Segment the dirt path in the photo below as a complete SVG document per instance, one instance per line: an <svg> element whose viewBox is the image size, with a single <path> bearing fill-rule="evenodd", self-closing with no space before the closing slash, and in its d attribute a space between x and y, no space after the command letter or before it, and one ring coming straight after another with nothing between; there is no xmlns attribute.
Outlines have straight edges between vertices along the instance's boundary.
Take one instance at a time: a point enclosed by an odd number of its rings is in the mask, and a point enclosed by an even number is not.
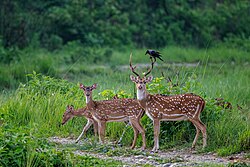
<svg viewBox="0 0 250 167"><path fill-rule="evenodd" d="M135 166L139 166L147 164L159 167L166 167L189 166L201 166L206 165L208 166L214 164L225 166L227 166L230 162L237 161L243 159L244 155L245 154L239 154L227 157L222 157L224 158L219 157L212 153L207 153L199 154L193 151L187 150L188 149L177 150L173 149L166 151L159 152L156 154L149 154L150 150L146 150L144 154L137 155L115 156L109 156L103 153L95 153L90 151L86 151L78 150L78 149L73 152L78 155L86 155L91 156L102 159L112 159L120 161L124 164L128 164L123 166L129 166L133 165ZM77 144L75 144L75 140L74 140L67 138L52 137L49 141L64 145L74 144L77 145L82 145L84 141ZM245 162L250 163L249 160Z"/></svg>

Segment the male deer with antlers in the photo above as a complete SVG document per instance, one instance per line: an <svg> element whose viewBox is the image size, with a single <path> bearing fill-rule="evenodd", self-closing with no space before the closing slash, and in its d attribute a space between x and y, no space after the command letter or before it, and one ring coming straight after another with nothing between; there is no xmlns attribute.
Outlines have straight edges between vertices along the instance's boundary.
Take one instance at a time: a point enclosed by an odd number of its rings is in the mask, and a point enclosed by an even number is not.
<svg viewBox="0 0 250 167"><path fill-rule="evenodd" d="M150 69L146 72L142 78L138 73L135 72L135 67L132 66L132 59L131 61L132 53L130 56L130 69L137 77L132 76L131 74L130 79L136 84L137 92L137 98L140 104L145 110L148 117L153 121L154 129L154 146L152 150L153 152L157 152L159 148L160 121L171 121L188 120L193 123L196 129L196 135L191 148L194 148L199 136L199 132L201 131L203 136L203 149L206 145L207 136L206 131L206 126L201 122L200 117L200 112L204 109L205 105L205 101L200 96L190 93L178 95L166 96L160 95L158 94L154 95L148 94L146 88L146 84L152 81L153 76L145 77L150 73L153 68L154 62L152 61Z"/></svg>
<svg viewBox="0 0 250 167"><path fill-rule="evenodd" d="M131 99L118 99L99 101L94 101L92 98L92 91L97 88L97 84L93 84L93 85L88 87L83 85L84 84L80 84L80 88L84 90L84 92L86 99L87 108L91 113L93 117L98 123L99 140L103 143L105 134L106 124L108 122L118 122L125 121L129 120L131 124L134 131L134 139L131 148L133 149L135 146L139 131L141 133L142 137L143 144L141 149L144 150L146 146L146 144L145 131L140 122L140 120L144 114L145 112L143 108L138 104L137 100Z"/></svg>
<svg viewBox="0 0 250 167"><path fill-rule="evenodd" d="M84 127L81 134L79 136L76 141L76 143L78 143L80 139L84 134L90 127L93 123L94 127L94 133L96 137L98 129L98 124L93 118L91 114L87 109L87 107L81 108L77 110L76 111L72 105L69 106L69 104L66 108L66 110L63 115L62 124L63 125L72 118L76 116L80 117L84 116L87 120L87 124Z"/></svg>

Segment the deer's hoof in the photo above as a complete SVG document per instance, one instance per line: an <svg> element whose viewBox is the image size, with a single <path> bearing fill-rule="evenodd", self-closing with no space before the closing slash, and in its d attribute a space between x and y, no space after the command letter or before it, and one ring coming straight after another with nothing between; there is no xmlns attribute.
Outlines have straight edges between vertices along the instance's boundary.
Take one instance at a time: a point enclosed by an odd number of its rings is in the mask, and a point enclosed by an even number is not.
<svg viewBox="0 0 250 167"><path fill-rule="evenodd" d="M194 151L195 150L195 146L192 146L191 149L191 151Z"/></svg>
<svg viewBox="0 0 250 167"><path fill-rule="evenodd" d="M146 150L145 149L144 145L143 148L142 146L140 150L142 151Z"/></svg>
<svg viewBox="0 0 250 167"><path fill-rule="evenodd" d="M158 153L158 149L152 149L150 153L154 154L152 153Z"/></svg>

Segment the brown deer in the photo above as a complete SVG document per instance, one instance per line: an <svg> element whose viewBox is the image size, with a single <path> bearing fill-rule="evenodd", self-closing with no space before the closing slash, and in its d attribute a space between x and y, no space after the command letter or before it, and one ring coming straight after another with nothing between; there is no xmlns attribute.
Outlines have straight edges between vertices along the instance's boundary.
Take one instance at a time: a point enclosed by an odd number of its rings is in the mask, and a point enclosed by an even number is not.
<svg viewBox="0 0 250 167"><path fill-rule="evenodd" d="M153 76L145 77L150 73L153 68L154 62L151 63L151 68L146 72L142 78L138 73L135 72L135 67L132 66L132 59L131 61L132 53L130 56L130 69L137 77L132 76L131 74L130 79L136 84L137 92L137 98L140 104L145 110L148 117L153 121L154 129L154 143L153 152L157 152L159 148L160 121L171 121L188 120L193 123L196 129L196 135L191 148L194 148L196 143L199 136L199 132L201 131L203 136L203 147L205 147L207 138L206 130L206 126L201 122L200 118L200 114L203 110L205 106L205 101L199 96L191 93L176 95L168 96L158 95L160 94L153 95L148 93L146 89L146 84L152 81Z"/></svg>
<svg viewBox="0 0 250 167"><path fill-rule="evenodd" d="M92 91L97 88L97 84L93 84L93 85L88 87L83 85L84 84L80 84L80 88L84 90L84 92L86 99L87 108L91 113L93 117L98 123L98 128L99 138L100 142L104 142L105 131L107 122L118 122L130 120L129 121L131 124L134 131L134 139L131 148L133 149L135 146L139 131L141 133L142 137L143 144L141 148L143 150L145 149L146 145L145 131L143 127L140 122L140 120L144 114L145 112L143 108L138 104L137 100L133 99L115 99L111 100L95 101L92 98Z"/></svg>
<svg viewBox="0 0 250 167"><path fill-rule="evenodd" d="M91 114L87 109L87 107L81 108L77 110L76 111L72 105L70 107L69 104L66 108L66 110L63 115L62 124L63 125L72 118L76 116L81 117L83 116L84 117L87 119L87 123L84 127L81 134L79 136L76 141L76 143L78 143L80 139L84 134L90 127L93 123L94 127L94 132L96 137L97 135L98 127L98 123L94 120Z"/></svg>

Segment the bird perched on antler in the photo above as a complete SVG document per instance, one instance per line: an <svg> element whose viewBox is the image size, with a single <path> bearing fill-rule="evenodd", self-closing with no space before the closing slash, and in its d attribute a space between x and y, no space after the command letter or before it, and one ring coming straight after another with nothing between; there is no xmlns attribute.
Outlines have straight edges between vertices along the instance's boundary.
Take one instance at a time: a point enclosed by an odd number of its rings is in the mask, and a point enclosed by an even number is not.
<svg viewBox="0 0 250 167"><path fill-rule="evenodd" d="M156 62L156 58L157 58L164 62L165 61L161 58L162 56L160 52L153 50L147 50L145 54L145 55L149 54L150 56L151 62L153 58L154 60L154 62Z"/></svg>

